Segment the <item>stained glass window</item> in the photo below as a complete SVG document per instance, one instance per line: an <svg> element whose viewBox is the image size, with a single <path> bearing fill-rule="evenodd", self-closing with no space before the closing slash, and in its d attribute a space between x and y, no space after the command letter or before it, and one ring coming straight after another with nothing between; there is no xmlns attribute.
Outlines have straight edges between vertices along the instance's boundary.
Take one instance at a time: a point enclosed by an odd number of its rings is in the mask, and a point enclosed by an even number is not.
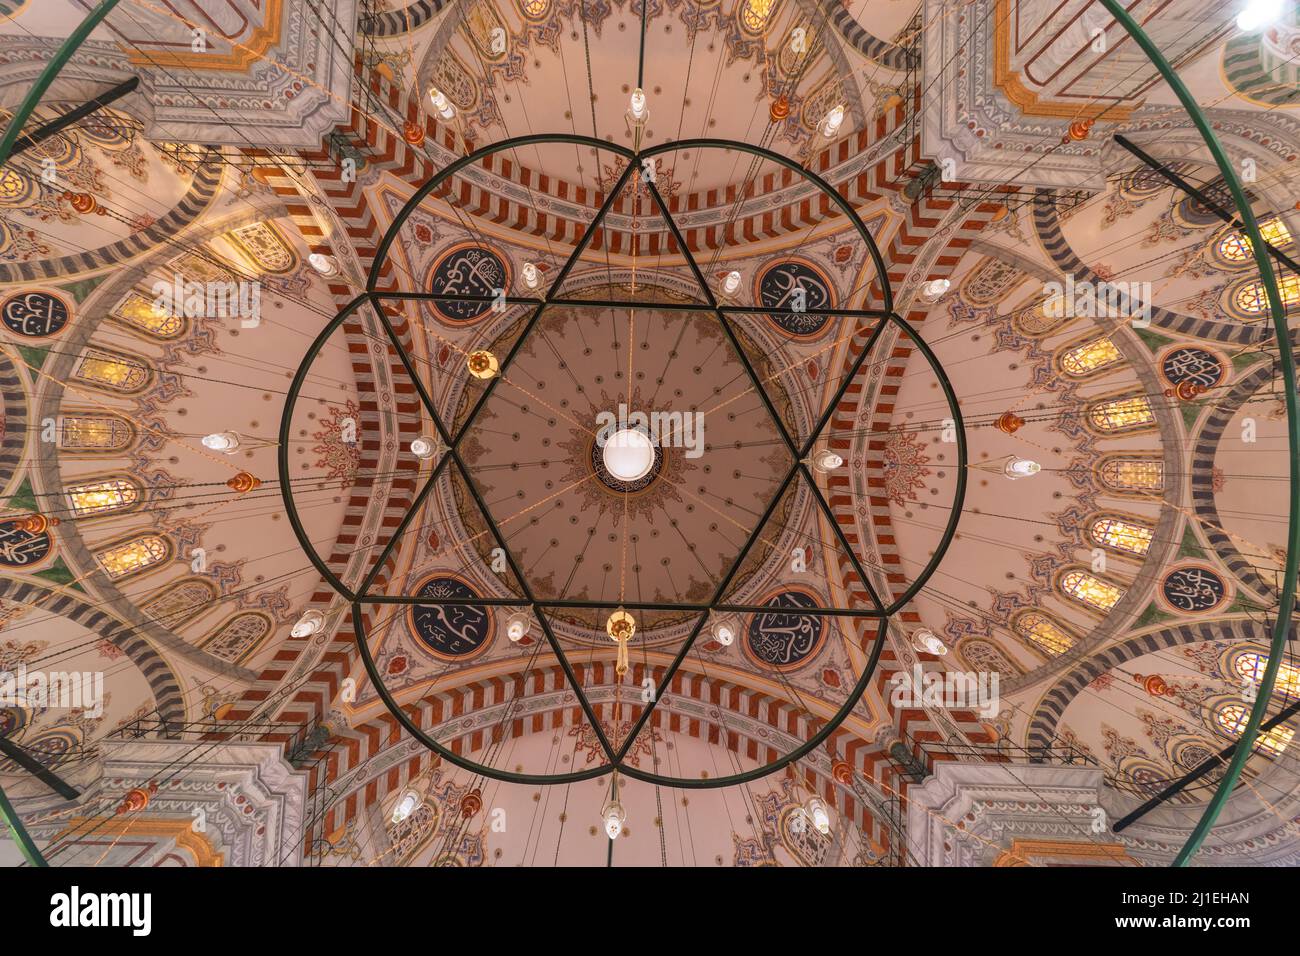
<svg viewBox="0 0 1300 956"><path fill-rule="evenodd" d="M1247 652L1239 656L1234 663L1234 668L1238 676L1243 680L1258 684L1262 681L1269 657L1255 652ZM1274 693L1290 698L1300 696L1300 669L1282 662L1279 667L1274 686Z"/></svg>
<svg viewBox="0 0 1300 956"><path fill-rule="evenodd" d="M1112 517L1101 517L1093 522L1088 532L1095 543L1134 555L1145 555L1149 549L1153 536L1153 529L1131 520Z"/></svg>
<svg viewBox="0 0 1300 956"><path fill-rule="evenodd" d="M1053 655L1064 653L1075 643L1075 638L1045 615L1037 612L1027 612L1018 616L1014 622L1015 630L1043 650Z"/></svg>
<svg viewBox="0 0 1300 956"><path fill-rule="evenodd" d="M1020 674L1020 669L997 647L989 641L968 638L958 645L957 651L971 670L999 674L1005 677Z"/></svg>
<svg viewBox="0 0 1300 956"><path fill-rule="evenodd" d="M1148 399L1144 396L1132 396L1099 402L1090 409L1088 416L1091 423L1098 429L1105 432L1113 432L1129 430L1154 424L1155 418Z"/></svg>
<svg viewBox="0 0 1300 956"><path fill-rule="evenodd" d="M115 415L86 415L67 416L62 419L58 437L60 449L102 452L120 451L130 446L134 438L134 430L128 422Z"/></svg>
<svg viewBox="0 0 1300 956"><path fill-rule="evenodd" d="M177 337L185 331L185 320L182 314L169 314L166 310L158 309L152 300L138 293L133 292L118 306L113 315L121 321L134 328L156 337L165 339Z"/></svg>
<svg viewBox="0 0 1300 956"><path fill-rule="evenodd" d="M1060 579L1059 586L1066 595L1084 605L1102 611L1109 611L1118 601L1124 592L1121 588L1086 572L1076 570L1065 573Z"/></svg>
<svg viewBox="0 0 1300 956"><path fill-rule="evenodd" d="M1247 237L1234 229L1225 235L1217 242L1217 252L1222 258L1231 262L1244 262L1252 256L1250 243ZM1292 237L1284 222L1279 218L1270 218L1258 222L1262 237L1267 244L1278 247L1285 247L1292 243Z"/></svg>
<svg viewBox="0 0 1300 956"><path fill-rule="evenodd" d="M96 553L96 558L110 578L116 580L137 573L166 560L171 550L166 540L160 536L151 534L138 537Z"/></svg>
<svg viewBox="0 0 1300 956"><path fill-rule="evenodd" d="M1214 712L1214 719L1219 728L1230 737L1239 737L1247 724L1249 717L1249 710L1243 703L1229 702L1218 707ZM1265 753L1282 754L1294 736L1294 730L1284 726L1278 726L1257 735L1256 745Z"/></svg>
<svg viewBox="0 0 1300 956"><path fill-rule="evenodd" d="M544 17L548 9L550 0L519 0L521 9L524 15L529 19L538 20Z"/></svg>
<svg viewBox="0 0 1300 956"><path fill-rule="evenodd" d="M266 615L256 612L243 612L233 616L223 623L211 637L203 643L203 648L216 657L231 662L237 662L248 656L272 629L272 622Z"/></svg>
<svg viewBox="0 0 1300 956"><path fill-rule="evenodd" d="M1256 279L1244 283L1236 289L1232 300L1235 306L1242 311L1251 315L1262 315L1267 313L1269 308L1263 284L1260 280ZM1284 308L1291 309L1300 303L1300 276L1284 272L1278 278L1278 284Z"/></svg>
<svg viewBox="0 0 1300 956"><path fill-rule="evenodd" d="M996 304L1006 298L1024 279L1025 275L1018 267L993 258L988 258L973 270L962 283L960 293L972 306L983 307Z"/></svg>
<svg viewBox="0 0 1300 956"><path fill-rule="evenodd" d="M80 517L121 511L137 503L139 499L139 491L136 483L124 478L113 478L93 482L75 485L66 489L75 515Z"/></svg>
<svg viewBox="0 0 1300 956"><path fill-rule="evenodd" d="M169 586L156 596L140 604L140 608L146 615L169 629L174 629L201 613L217 596L216 586L210 581L200 578L186 578Z"/></svg>
<svg viewBox="0 0 1300 956"><path fill-rule="evenodd" d="M742 0L741 13L741 22L746 31L755 34L762 33L771 17L777 0Z"/></svg>
<svg viewBox="0 0 1300 956"><path fill-rule="evenodd" d="M1060 357L1061 368L1068 374L1076 376L1083 376L1114 364L1122 358L1121 354L1110 338L1103 336L1080 344L1064 352Z"/></svg>
<svg viewBox="0 0 1300 956"><path fill-rule="evenodd" d="M135 392L144 388L149 382L149 372L143 361L112 352L91 348L83 356L73 376L86 383L120 392Z"/></svg>
<svg viewBox="0 0 1300 956"><path fill-rule="evenodd" d="M1158 459L1136 458L1111 458L1104 461L1099 471L1101 482L1111 490L1130 492L1160 492L1164 490L1163 473L1163 462Z"/></svg>

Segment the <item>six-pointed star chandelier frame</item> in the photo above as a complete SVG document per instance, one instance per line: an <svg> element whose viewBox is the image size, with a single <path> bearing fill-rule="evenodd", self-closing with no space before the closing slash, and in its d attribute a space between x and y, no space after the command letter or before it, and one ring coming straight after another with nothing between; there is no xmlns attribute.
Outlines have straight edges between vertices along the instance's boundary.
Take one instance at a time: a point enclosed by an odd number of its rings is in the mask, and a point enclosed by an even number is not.
<svg viewBox="0 0 1300 956"><path fill-rule="evenodd" d="M947 376L932 350L909 323L894 312L893 295L880 250L854 208L827 182L789 158L757 145L718 139L683 140L637 151L576 133L520 136L484 147L449 164L423 184L400 211L376 250L365 291L348 304L311 344L288 391L280 429L279 468L286 513L302 547L329 585L350 603L358 649L369 678L390 713L413 737L454 765L491 779L526 784L562 784L604 776L616 770L631 778L674 787L713 788L745 783L776 771L814 751L844 721L868 685L883 649L889 620L921 590L938 567L956 531L965 494L967 450L960 409ZM537 600L462 458L459 446L546 309L557 307L643 308L714 314L793 460L779 486L707 604ZM868 336L805 440L798 444L783 421L740 342L730 316L779 312L773 307L719 304L650 175L642 181L699 287L701 302L676 303L568 298L556 295L630 178L649 159L675 151L711 148L740 151L790 169L814 184L855 227L874 265L882 309L821 308L805 311L862 320ZM801 745L762 766L732 775L699 779L667 776L635 767L627 757L712 613L771 613L774 608L724 603L722 599L767 522L796 478L802 480L871 602L871 607L797 608L796 614L877 620L875 639L860 677L839 709ZM367 641L364 604L451 605L527 607L538 622L606 758L606 763L580 771L552 774L530 774L489 766L454 752L414 722L385 685ZM302 524L294 500L288 455L292 412L312 364L329 337L360 308L369 303L416 388L443 445L440 458L357 590L347 587L316 552ZM956 480L950 515L932 557L902 594L887 603L881 598L805 463L845 393L890 323L925 357L945 396L956 439ZM492 153L557 142L614 153L626 162L622 172L544 295L538 297L379 290L383 265L401 228L418 206L460 170L478 164ZM697 612L697 621L658 683L656 692L616 748L609 738L549 623L545 609L619 609ZM369 588L447 467L454 465L507 561L523 597L449 598L371 594ZM385 301L421 301L530 305L534 310L500 364L500 376L489 381L456 432L449 431L385 311Z"/></svg>

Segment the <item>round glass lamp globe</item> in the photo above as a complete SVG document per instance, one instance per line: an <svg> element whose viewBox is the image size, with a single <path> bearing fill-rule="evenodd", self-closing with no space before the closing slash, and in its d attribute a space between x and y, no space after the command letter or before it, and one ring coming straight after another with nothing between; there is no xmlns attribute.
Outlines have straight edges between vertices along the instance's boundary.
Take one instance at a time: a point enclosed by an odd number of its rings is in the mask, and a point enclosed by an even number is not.
<svg viewBox="0 0 1300 956"><path fill-rule="evenodd" d="M626 482L636 481L650 472L655 463L655 451L653 443L649 436L637 429L625 428L616 431L608 437L602 451L602 458L605 467L614 478Z"/></svg>

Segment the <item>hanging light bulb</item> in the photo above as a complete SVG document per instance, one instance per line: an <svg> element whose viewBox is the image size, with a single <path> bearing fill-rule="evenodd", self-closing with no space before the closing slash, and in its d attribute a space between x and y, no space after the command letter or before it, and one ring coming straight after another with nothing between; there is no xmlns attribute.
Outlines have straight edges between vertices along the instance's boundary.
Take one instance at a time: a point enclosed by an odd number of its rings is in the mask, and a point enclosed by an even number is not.
<svg viewBox="0 0 1300 956"><path fill-rule="evenodd" d="M397 824L409 817L419 804L419 796L413 791L407 791L395 806L392 814L391 821L393 824Z"/></svg>
<svg viewBox="0 0 1300 956"><path fill-rule="evenodd" d="M806 803L804 809L816 830L821 834L826 835L830 834L831 824L829 812L824 802L813 796Z"/></svg>
<svg viewBox="0 0 1300 956"><path fill-rule="evenodd" d="M723 621L715 625L713 631L713 636L717 643L724 647L731 646L735 638L735 633L731 623Z"/></svg>
<svg viewBox="0 0 1300 956"><path fill-rule="evenodd" d="M540 274L536 265L531 262L525 262L522 268L522 276L526 287L530 289L536 289L540 282Z"/></svg>
<svg viewBox="0 0 1300 956"><path fill-rule="evenodd" d="M444 121L449 121L455 117L455 108L445 94L440 91L435 87L430 87L429 93L433 108L436 114Z"/></svg>
<svg viewBox="0 0 1300 956"><path fill-rule="evenodd" d="M291 629L291 636L295 638L304 638L309 637L319 632L324 628L325 622L324 616L319 610L309 609L303 613Z"/></svg>
<svg viewBox="0 0 1300 956"><path fill-rule="evenodd" d="M1277 21L1282 16L1285 6L1283 0L1248 0L1247 4L1239 13L1236 19L1237 28L1245 32L1255 32Z"/></svg>
<svg viewBox="0 0 1300 956"><path fill-rule="evenodd" d="M640 123L644 123L648 117L648 106L646 97L644 91L638 87L631 93L630 102L629 114L634 122Z"/></svg>
<svg viewBox="0 0 1300 956"><path fill-rule="evenodd" d="M832 138L839 132L845 117L845 106L841 104L830 109L820 124L820 131L825 138Z"/></svg>
<svg viewBox="0 0 1300 956"><path fill-rule="evenodd" d="M627 817L626 812L618 799L618 776L616 771L612 780L610 796L602 808L601 817L604 829L609 839L616 839L622 832Z"/></svg>
<svg viewBox="0 0 1300 956"><path fill-rule="evenodd" d="M240 439L238 433L228 431L206 435L201 441L205 448L227 454L234 454L240 446Z"/></svg>
<svg viewBox="0 0 1300 956"><path fill-rule="evenodd" d="M337 259L333 256L320 253L311 253L308 257L308 263L313 269L323 276L330 277L337 275L340 270Z"/></svg>
<svg viewBox="0 0 1300 956"><path fill-rule="evenodd" d="M1034 460L1012 457L1007 463L1004 470L1006 475L1009 479L1014 480L1035 475L1041 471L1041 465Z"/></svg>
<svg viewBox="0 0 1300 956"><path fill-rule="evenodd" d="M921 627L915 630L912 635L912 645L915 650L937 656L945 656L948 652L946 645L929 628Z"/></svg>
<svg viewBox="0 0 1300 956"><path fill-rule="evenodd" d="M943 295L947 293L951 285L950 280L944 278L927 281L921 286L920 293L921 297L924 301L932 303L938 301Z"/></svg>
<svg viewBox="0 0 1300 956"><path fill-rule="evenodd" d="M530 620L526 614L520 612L510 616L507 621L506 629L509 640L513 642L519 642L528 632L530 628Z"/></svg>
<svg viewBox="0 0 1300 956"><path fill-rule="evenodd" d="M811 463L813 470L819 474L826 474L841 467L844 463L843 457L828 449L822 449L812 456Z"/></svg>
<svg viewBox="0 0 1300 956"><path fill-rule="evenodd" d="M724 277L722 285L723 292L727 295L734 295L740 288L742 279L741 272L732 270Z"/></svg>
<svg viewBox="0 0 1300 956"><path fill-rule="evenodd" d="M412 440L409 447L412 454L419 459L426 460L430 458L435 454L437 446L437 442L433 439L427 436L421 436Z"/></svg>

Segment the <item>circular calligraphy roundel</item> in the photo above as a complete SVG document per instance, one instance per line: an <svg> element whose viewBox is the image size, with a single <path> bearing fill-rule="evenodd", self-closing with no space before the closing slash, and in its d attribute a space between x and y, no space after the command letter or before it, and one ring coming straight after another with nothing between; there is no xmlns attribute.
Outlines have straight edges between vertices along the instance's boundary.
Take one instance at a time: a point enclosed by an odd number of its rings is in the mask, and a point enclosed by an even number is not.
<svg viewBox="0 0 1300 956"><path fill-rule="evenodd" d="M1184 613L1203 613L1218 607L1227 597L1227 588L1222 578L1213 570L1200 566L1184 566L1171 571L1163 580L1161 590L1164 600L1171 608Z"/></svg>
<svg viewBox="0 0 1300 956"><path fill-rule="evenodd" d="M431 603L413 605L408 613L411 630L428 650L441 659L462 661L475 657L488 648L492 634L492 614L484 605ZM418 589L416 597L429 598L433 602L440 598L461 599L480 597L467 583L457 577L445 573L427 579Z"/></svg>
<svg viewBox="0 0 1300 956"><path fill-rule="evenodd" d="M29 337L43 337L56 334L68 323L69 311L66 301L51 293L33 291L13 295L6 298L0 308L0 318L12 333Z"/></svg>
<svg viewBox="0 0 1300 956"><path fill-rule="evenodd" d="M1197 386L1200 390L1207 390L1219 384L1224 375L1224 366L1214 354L1204 349L1193 347L1180 346L1165 353L1161 362L1161 371L1166 380L1175 387L1184 384Z"/></svg>
<svg viewBox="0 0 1300 956"><path fill-rule="evenodd" d="M50 555L52 548L52 540L47 530L34 534L19 527L18 521L0 522L0 567L22 570L37 566Z"/></svg>
<svg viewBox="0 0 1300 956"><path fill-rule="evenodd" d="M776 310L767 314L769 320L787 335L804 338L815 337L827 327L830 316L807 311L834 307L833 287L828 277L813 265L802 260L788 259L764 267L757 280L760 305Z"/></svg>
<svg viewBox="0 0 1300 956"><path fill-rule="evenodd" d="M471 242L454 246L440 257L431 271L428 283L431 292L441 294L486 297L484 301L475 300L435 301L430 303L434 312L450 325L463 325L475 323L488 313L492 307L492 298L510 290L509 270L503 258L492 250Z"/></svg>
<svg viewBox="0 0 1300 956"><path fill-rule="evenodd" d="M782 670L794 669L812 659L821 646L824 629L823 619L820 615L802 614L792 609L817 607L819 603L814 594L801 590L789 589L770 597L763 605L774 610L754 615L750 620L744 645L747 654L760 666Z"/></svg>

